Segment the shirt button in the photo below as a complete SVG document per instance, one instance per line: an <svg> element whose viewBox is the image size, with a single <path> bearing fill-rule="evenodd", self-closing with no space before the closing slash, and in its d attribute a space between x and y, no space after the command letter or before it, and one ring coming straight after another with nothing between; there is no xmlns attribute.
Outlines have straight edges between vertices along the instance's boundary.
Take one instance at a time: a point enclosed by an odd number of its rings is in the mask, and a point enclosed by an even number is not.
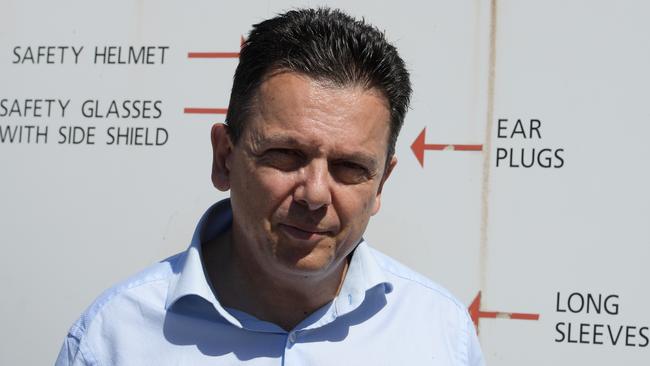
<svg viewBox="0 0 650 366"><path fill-rule="evenodd" d="M289 335L288 339L290 343L295 343L297 338L296 333L294 332L290 332Z"/></svg>

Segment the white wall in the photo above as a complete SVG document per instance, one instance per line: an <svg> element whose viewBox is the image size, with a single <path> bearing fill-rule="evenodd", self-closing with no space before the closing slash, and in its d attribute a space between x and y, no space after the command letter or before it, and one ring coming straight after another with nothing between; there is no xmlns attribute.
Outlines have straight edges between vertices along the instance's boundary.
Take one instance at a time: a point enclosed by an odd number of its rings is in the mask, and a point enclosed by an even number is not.
<svg viewBox="0 0 650 366"><path fill-rule="evenodd" d="M68 327L100 291L149 264L186 248L198 216L213 202L225 196L211 187L209 130L212 123L223 121L223 115L185 114L184 107L226 108L236 59L188 59L188 52L238 52L240 39L254 23L294 6L325 4L340 7L385 29L409 65L414 83L414 100L397 148L398 168L385 188L382 210L373 220L365 237L375 246L442 283L469 306L481 290L481 306L473 308L475 316L500 311L498 318L480 317L480 337L489 365L640 365L649 363L650 298L645 281L650 275L650 164L649 126L650 4L642 1L538 1L526 0L394 2L384 1L266 1L240 2L192 1L0 1L0 96L8 110L0 109L0 131L29 125L48 128L47 142L27 143L25 127L22 143L0 142L0 245L2 249L0 319L0 364L52 364ZM159 100L160 118L89 118L82 115L83 101L96 100L105 111L112 100ZM94 50L107 46L167 46L163 63L161 48L152 49L151 65L94 64ZM109 127L165 128L169 138L162 146L107 146ZM409 147L426 127L426 143L483 145L483 151L425 151L422 167ZM95 127L95 144L59 144L61 126ZM54 99L49 117L43 108L38 116L7 115L14 100L24 104L27 99ZM53 49L52 64L25 59L26 46L37 52L39 46L83 47L77 63L69 47L62 63L60 49ZM610 298L607 309L573 312L586 294ZM511 135L518 119L528 129L531 118L540 135ZM532 153L549 148L531 168L513 166L528 163ZM63 117L56 100L70 101ZM542 168L548 154L556 168ZM615 346L609 333L621 330ZM539 320L508 319L508 312L520 317Z"/></svg>

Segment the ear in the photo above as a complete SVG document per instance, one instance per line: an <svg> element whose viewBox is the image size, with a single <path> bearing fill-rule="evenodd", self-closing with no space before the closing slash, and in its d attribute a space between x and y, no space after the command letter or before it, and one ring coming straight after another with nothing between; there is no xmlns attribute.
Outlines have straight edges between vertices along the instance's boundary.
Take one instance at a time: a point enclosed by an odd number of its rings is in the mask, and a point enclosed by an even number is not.
<svg viewBox="0 0 650 366"><path fill-rule="evenodd" d="M384 184L389 177L397 163L397 159L394 154L390 161L387 165L383 175L381 179L377 193L375 197L374 208L373 206L372 215L375 215L379 210L381 206L381 196Z"/></svg>
<svg viewBox="0 0 650 366"><path fill-rule="evenodd" d="M225 124L217 123L212 126L211 133L211 140L213 152L213 156L212 173L211 178L214 186L221 191L227 191L230 187L230 160L233 150L233 146L230 137L227 132Z"/></svg>

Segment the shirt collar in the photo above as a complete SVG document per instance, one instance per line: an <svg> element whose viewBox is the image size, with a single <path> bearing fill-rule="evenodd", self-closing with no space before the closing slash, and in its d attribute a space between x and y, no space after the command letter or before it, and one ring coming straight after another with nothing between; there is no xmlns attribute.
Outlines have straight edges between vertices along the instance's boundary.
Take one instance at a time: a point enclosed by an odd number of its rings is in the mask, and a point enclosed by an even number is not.
<svg viewBox="0 0 650 366"><path fill-rule="evenodd" d="M177 301L183 297L190 295L199 296L212 304L221 316L233 324L242 327L240 321L223 308L216 298L208 281L204 267L201 252L201 244L210 241L232 225L232 213L229 198L216 203L207 210L200 220L194 232L190 246L180 259L180 268L175 280L171 280L165 306L167 310ZM382 294L392 292L392 285L387 279L368 244L362 239L355 249L339 294L333 301L331 321L337 317L348 313L359 307L365 300L367 292L379 285L383 285ZM321 325L325 325L320 322L315 321Z"/></svg>
<svg viewBox="0 0 650 366"><path fill-rule="evenodd" d="M185 296L192 295L198 296L211 303L220 314L222 316L230 322L241 327L241 325L238 320L225 310L216 298L208 281L202 258L201 248L202 244L211 240L230 227L232 223L232 213L229 199L224 199L211 206L204 214L201 218L194 232L190 246L186 251L180 260L180 270L175 280L171 281L165 306L167 310L177 301Z"/></svg>
<svg viewBox="0 0 650 366"><path fill-rule="evenodd" d="M375 288L376 286L383 285L382 295L392 291L392 285L388 280L384 272L377 262L372 251L363 238L356 248L353 254L343 283L340 291L334 302L337 317L352 311L361 305L364 301L369 290Z"/></svg>

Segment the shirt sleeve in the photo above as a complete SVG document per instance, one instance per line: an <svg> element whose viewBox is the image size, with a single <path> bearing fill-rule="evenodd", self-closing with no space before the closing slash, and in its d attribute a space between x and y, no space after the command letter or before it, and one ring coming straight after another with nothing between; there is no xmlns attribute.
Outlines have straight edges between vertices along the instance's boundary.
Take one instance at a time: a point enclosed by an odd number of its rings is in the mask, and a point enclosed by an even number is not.
<svg viewBox="0 0 650 366"><path fill-rule="evenodd" d="M467 316L467 324L466 328L468 332L468 348L467 352L468 358L468 366L485 366L485 363L480 345L474 325L469 316Z"/></svg>

